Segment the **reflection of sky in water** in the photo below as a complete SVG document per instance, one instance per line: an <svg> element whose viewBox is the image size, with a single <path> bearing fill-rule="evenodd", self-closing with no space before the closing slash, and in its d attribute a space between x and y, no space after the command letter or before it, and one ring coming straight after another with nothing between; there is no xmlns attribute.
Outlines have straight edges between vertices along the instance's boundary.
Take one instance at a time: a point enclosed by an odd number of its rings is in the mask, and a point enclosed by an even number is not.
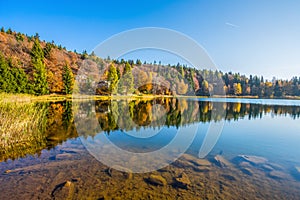
<svg viewBox="0 0 300 200"><path fill-rule="evenodd" d="M216 145L210 155L214 155L223 152L224 157L232 158L240 154L246 154L266 157L273 162L287 165L291 164L293 166L300 165L300 151L299 147L300 143L300 125L299 120L294 120L289 116L280 116L272 117L271 114L267 114L261 119L254 119L248 120L247 118L234 121L226 122L221 135ZM201 125L196 138L190 150L193 154L196 154L202 142L208 126L206 125Z"/></svg>
<svg viewBox="0 0 300 200"><path fill-rule="evenodd" d="M177 129L174 127L170 127L168 128L166 127L158 129L159 128L152 128L148 127L150 128L142 128L134 134L130 130L131 134L128 134L122 131L114 131L109 134L108 139L114 144L122 149L130 151L145 152L147 152L159 149L165 146L173 139L177 132ZM149 134L153 135L150 137L135 137L135 135L141 135L145 133L149 136L148 134ZM95 140L99 139L97 136L93 139ZM101 133L99 134L103 134L105 133Z"/></svg>
<svg viewBox="0 0 300 200"><path fill-rule="evenodd" d="M208 156L212 156L221 152L229 159L240 154L254 155L266 157L271 161L277 163L290 166L300 165L300 152L299 148L300 142L300 124L298 119L294 120L290 115L281 115L275 116L271 113L263 114L262 119L258 118L248 120L247 114L243 119L240 118L236 121L226 121L221 135L217 143ZM108 137L113 143L123 149L138 152L147 152L159 149L165 146L173 139L177 131L176 127L164 128L142 128L138 130L132 130L126 133L121 131L112 131ZM200 123L199 125L197 134L193 143L189 149L189 152L198 155L199 150L203 142L204 138L209 126L209 123ZM300 102L297 101L288 100L262 100L264 104L269 104L273 103L279 105L294 105ZM242 101L254 103L258 103L256 99L248 100L242 100ZM240 102L240 100L233 99L232 102Z"/></svg>

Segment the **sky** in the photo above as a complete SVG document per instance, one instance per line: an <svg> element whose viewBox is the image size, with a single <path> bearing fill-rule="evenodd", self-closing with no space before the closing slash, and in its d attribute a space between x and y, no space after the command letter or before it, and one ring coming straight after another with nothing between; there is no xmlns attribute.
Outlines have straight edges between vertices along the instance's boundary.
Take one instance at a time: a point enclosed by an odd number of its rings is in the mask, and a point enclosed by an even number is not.
<svg viewBox="0 0 300 200"><path fill-rule="evenodd" d="M267 80L273 77L288 79L294 76L300 76L300 1L294 0L225 0L139 0L127 1L123 0L97 1L29 1L14 1L0 0L0 26L31 35L39 33L41 39L48 41L54 41L70 50L76 50L81 53L84 49L90 52L100 43L114 35L127 30L145 27L158 27L171 29L182 33L192 38L204 48L220 70L227 72L231 71L246 74L263 75ZM159 53L150 53L146 51L145 55L139 54L131 54L132 59L137 59L133 56L141 56L143 61L153 62L154 59L174 64L178 62L177 58L163 55L159 58Z"/></svg>

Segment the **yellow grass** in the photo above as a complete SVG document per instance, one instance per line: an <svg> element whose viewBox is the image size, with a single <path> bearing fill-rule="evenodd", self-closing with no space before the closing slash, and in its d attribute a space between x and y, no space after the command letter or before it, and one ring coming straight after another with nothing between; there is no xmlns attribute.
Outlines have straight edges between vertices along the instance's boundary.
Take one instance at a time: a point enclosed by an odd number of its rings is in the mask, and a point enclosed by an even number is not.
<svg viewBox="0 0 300 200"><path fill-rule="evenodd" d="M6 157L14 158L15 156L10 154L23 155L33 152L37 151L33 149L39 148L46 141L42 133L46 126L46 121L47 107L44 105L32 102L30 100L31 97L27 95L22 95L22 101L20 101L20 96L3 95L3 93L0 97L0 161L5 160Z"/></svg>

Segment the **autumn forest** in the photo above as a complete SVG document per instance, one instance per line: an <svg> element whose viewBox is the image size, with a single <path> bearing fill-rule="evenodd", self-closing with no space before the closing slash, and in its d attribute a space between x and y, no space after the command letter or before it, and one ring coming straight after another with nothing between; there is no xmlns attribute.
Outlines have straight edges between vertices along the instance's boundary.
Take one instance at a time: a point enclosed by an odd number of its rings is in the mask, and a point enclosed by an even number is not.
<svg viewBox="0 0 300 200"><path fill-rule="evenodd" d="M198 69L186 66L179 63L176 65L163 65L159 62L147 63L140 60L113 60L109 58L102 59L96 56L93 51L90 55L85 51L81 53L70 51L63 47L52 42L40 41L38 33L34 36L30 36L7 29L2 28L0 34L0 92L11 93L21 93L37 95L58 94L73 94L71 93L106 95L127 95L131 94L142 95L146 94L165 95L170 95L207 96L218 95L243 96L265 98L291 98L296 96L300 96L300 77L293 77L289 80L283 80L274 78L271 80L265 80L263 76L252 75L246 76L239 73L227 72L226 73L216 70ZM82 73L79 69L88 64L85 70L92 73Z"/></svg>

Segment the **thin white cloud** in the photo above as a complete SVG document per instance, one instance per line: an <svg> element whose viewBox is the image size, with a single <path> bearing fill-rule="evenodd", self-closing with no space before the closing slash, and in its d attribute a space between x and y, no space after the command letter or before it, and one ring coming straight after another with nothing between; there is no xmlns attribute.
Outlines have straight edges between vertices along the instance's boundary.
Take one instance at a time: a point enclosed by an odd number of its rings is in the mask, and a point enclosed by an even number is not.
<svg viewBox="0 0 300 200"><path fill-rule="evenodd" d="M238 25L227 22L225 24L231 27L235 28L239 28L239 26Z"/></svg>

